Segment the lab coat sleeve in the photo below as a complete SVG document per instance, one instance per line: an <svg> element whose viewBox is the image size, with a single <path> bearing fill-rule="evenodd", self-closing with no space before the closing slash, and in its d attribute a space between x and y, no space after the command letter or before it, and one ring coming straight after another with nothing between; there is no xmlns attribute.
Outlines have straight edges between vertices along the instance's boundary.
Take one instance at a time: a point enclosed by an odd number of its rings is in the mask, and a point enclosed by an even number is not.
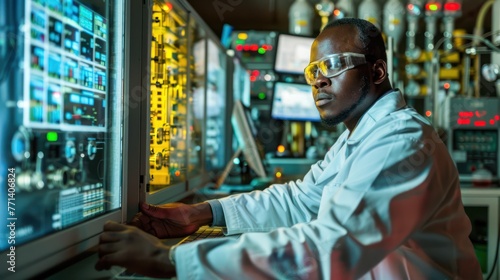
<svg viewBox="0 0 500 280"><path fill-rule="evenodd" d="M369 135L373 141L368 141L355 148L337 177L340 181L331 182L323 191L320 209L316 218L298 214L285 214L274 210L279 207L285 211L315 212L304 205L310 201L302 197L302 202L293 210L286 205L295 203L292 198L297 195L301 185L291 188L287 194L284 187L257 194L237 196L223 201L228 230L238 232L255 225L259 231L272 228L275 224L267 224L266 219L279 220L274 216L283 214L291 220L283 221L286 226L297 221L293 226L277 228L268 232L254 232L242 234L238 239L226 238L196 242L177 247L175 254L178 279L355 279L361 277L386 256L404 242L432 216L446 195L449 178L453 178L453 167L437 174L440 159L448 156L444 146L430 128L422 129L415 121L408 124L401 120ZM257 203L261 204L247 207L243 203ZM263 211L251 212L260 206ZM265 199L259 200L257 196L269 196ZM312 193L317 197L319 189Z"/></svg>
<svg viewBox="0 0 500 280"><path fill-rule="evenodd" d="M324 159L311 166L310 171L304 176L303 180L291 181L285 184L274 184L262 191L255 191L250 193L238 195L234 195L228 198L219 199L223 209L226 222L235 225L232 221L237 221L238 226L226 227L226 233L230 235L247 232L268 231L280 227L288 227L298 223L310 221L316 219L323 189L323 185L317 185L315 180L322 175L324 169L329 165L338 149L337 143L327 154Z"/></svg>

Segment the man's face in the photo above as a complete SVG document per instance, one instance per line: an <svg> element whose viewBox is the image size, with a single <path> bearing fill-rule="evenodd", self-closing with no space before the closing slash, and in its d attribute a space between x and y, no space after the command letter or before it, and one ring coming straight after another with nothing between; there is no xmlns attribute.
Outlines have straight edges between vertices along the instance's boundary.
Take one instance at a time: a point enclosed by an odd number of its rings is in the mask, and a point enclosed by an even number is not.
<svg viewBox="0 0 500 280"><path fill-rule="evenodd" d="M364 63L344 72L337 76L330 78L326 78L320 72L312 87L312 90L315 103L324 124L331 127L343 122L351 129L357 122L368 106L364 101L370 90L370 64ZM353 26L340 26L328 29L321 33L313 43L311 51L310 62L317 61L329 55L346 52L363 53L357 38L357 29Z"/></svg>

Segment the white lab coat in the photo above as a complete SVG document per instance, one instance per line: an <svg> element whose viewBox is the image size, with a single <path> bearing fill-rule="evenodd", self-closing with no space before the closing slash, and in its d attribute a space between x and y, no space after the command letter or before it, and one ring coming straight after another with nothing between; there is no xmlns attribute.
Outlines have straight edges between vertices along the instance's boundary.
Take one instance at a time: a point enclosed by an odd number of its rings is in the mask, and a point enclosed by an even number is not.
<svg viewBox="0 0 500 280"><path fill-rule="evenodd" d="M361 119L350 137L347 130L332 147L323 160L313 165L302 181L274 185L263 191L231 196L220 200L224 211L228 234L244 233L237 239L224 238L200 241L179 246L175 252L178 279L372 279L383 280L406 279L456 279L473 280L483 278L469 237L471 225L462 205L457 170L444 145L434 131L421 116L408 107L399 91L392 91L381 97Z"/></svg>

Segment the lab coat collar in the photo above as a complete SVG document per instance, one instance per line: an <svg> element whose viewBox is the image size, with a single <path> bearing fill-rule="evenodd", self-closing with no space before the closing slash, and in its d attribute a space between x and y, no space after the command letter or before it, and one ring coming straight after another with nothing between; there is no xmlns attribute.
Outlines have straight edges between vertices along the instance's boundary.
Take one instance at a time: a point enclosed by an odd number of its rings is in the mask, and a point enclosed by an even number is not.
<svg viewBox="0 0 500 280"><path fill-rule="evenodd" d="M393 89L382 95L372 106L361 118L351 136L347 140L348 145L356 144L368 135L375 123L384 117L396 111L406 107L406 103L401 92L397 89Z"/></svg>

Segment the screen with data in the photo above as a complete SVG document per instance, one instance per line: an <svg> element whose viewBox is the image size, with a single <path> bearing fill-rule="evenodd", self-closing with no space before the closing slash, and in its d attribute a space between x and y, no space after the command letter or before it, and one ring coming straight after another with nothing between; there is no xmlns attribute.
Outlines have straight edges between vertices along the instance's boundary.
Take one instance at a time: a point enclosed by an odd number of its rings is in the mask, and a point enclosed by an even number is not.
<svg viewBox="0 0 500 280"><path fill-rule="evenodd" d="M7 5L6 21L10 30L16 30L16 45L9 45L12 62L9 77L2 82L2 93L6 88L8 93L6 104L0 104L4 130L0 137L3 150L2 165L11 170L10 181L13 191L6 194L12 204L7 218L15 222L15 245L19 246L86 221L121 207L122 184L121 143L120 135L123 109L121 91L114 88L122 82L110 78L110 74L121 72L121 65L110 65L110 55L119 43L110 45L109 14L109 1L83 0L33 0L29 1L13 1L11 6ZM9 238L0 238L0 250L10 247ZM10 17L9 12L13 14L19 13L22 18ZM114 58L119 60L121 54L117 52Z"/></svg>
<svg viewBox="0 0 500 280"><path fill-rule="evenodd" d="M272 118L276 119L294 121L311 121L316 122L320 121L320 117L312 96L311 86L304 84L276 82L274 88L271 110L271 114Z"/></svg>

